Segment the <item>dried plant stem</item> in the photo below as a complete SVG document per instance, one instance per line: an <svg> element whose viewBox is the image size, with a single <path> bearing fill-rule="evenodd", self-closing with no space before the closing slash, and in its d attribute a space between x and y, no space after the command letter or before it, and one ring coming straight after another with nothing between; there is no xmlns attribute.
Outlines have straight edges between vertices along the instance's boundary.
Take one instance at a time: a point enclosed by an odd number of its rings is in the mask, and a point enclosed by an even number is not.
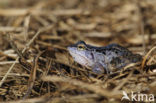
<svg viewBox="0 0 156 103"><path fill-rule="evenodd" d="M119 93L120 95L120 91L111 92L106 89L101 87L102 86L91 84L93 85L91 85L87 83L85 83L81 81L73 79L67 77L65 78L66 77L51 76L47 76L42 78L44 81L59 82L66 82L73 85L78 86L81 88L84 88L89 90L95 93L103 96L112 97L116 97L120 96Z"/></svg>
<svg viewBox="0 0 156 103"><path fill-rule="evenodd" d="M20 63L17 61L2 61L4 62L0 62L0 65L3 65L15 63Z"/></svg>
<svg viewBox="0 0 156 103"><path fill-rule="evenodd" d="M132 71L127 77L123 79L122 83L119 84L121 85L116 86L113 91L115 92L116 91L120 90L126 83L132 75Z"/></svg>
<svg viewBox="0 0 156 103"><path fill-rule="evenodd" d="M19 57L17 57L15 61L11 66L5 75L0 82L0 88L6 79L8 75L11 71L15 65L16 63L17 62L18 62ZM24 49L23 48L22 52L23 54L26 50L31 44L40 33L41 31L39 29L38 31L34 36L28 43Z"/></svg>
<svg viewBox="0 0 156 103"><path fill-rule="evenodd" d="M36 78L36 72L38 67L37 63L40 56L43 52L41 52L41 54L40 52L34 60L33 67L31 70L30 77L29 75L28 88L26 94L23 99L23 100L27 98L31 92L32 89Z"/></svg>
<svg viewBox="0 0 156 103"><path fill-rule="evenodd" d="M154 46L145 56L142 62L141 69L143 69L146 61L148 57L152 52L153 51L156 49L156 46Z"/></svg>
<svg viewBox="0 0 156 103"><path fill-rule="evenodd" d="M73 9L63 10L65 9L61 10L56 10L52 11L48 10L50 11L46 10L40 10L28 8L24 9L0 9L0 15L7 16L21 16L25 15L29 13L32 15L47 15L52 14L57 16L61 16L64 15L62 16L67 15L77 15L82 14L86 15L89 14L89 11L86 11L85 9L85 11L81 9Z"/></svg>

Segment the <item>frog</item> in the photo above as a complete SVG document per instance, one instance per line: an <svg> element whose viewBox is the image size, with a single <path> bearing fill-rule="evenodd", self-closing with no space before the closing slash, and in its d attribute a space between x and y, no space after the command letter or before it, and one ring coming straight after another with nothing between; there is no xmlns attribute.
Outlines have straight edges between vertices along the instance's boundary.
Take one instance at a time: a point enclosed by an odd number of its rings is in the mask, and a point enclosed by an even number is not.
<svg viewBox="0 0 156 103"><path fill-rule="evenodd" d="M140 62L142 60L142 56L140 54L136 54L124 47L116 43L114 43L104 46L95 46L87 44L83 41L79 41L76 43L68 46L67 49L74 60L74 61L83 66L87 68L91 68L92 72L96 73L97 74L108 74L113 73L113 72L122 70L122 68L123 68L129 64L134 63Z"/></svg>

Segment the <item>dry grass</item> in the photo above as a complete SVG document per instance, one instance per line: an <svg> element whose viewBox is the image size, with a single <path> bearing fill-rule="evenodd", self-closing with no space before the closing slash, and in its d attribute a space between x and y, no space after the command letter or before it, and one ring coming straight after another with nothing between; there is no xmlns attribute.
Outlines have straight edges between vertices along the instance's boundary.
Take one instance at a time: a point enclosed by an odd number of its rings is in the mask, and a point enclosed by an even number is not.
<svg viewBox="0 0 156 103"><path fill-rule="evenodd" d="M152 0L107 0L86 0L82 1L78 0L22 0L1 0L0 3L0 102L11 103L19 103L28 102L32 103L36 102L46 103L44 102L53 103L62 103L66 102L73 103L78 103L83 102L87 103L97 102L101 103L105 102L120 103L122 96L122 91L126 91L129 95L131 91L156 95L156 49L156 25L155 21L156 17L155 13L156 11L156 1ZM83 40L88 43L93 45L102 46L112 43L118 43L130 49L130 50L143 56L143 60L141 64L131 64L127 66L120 72L108 75L97 75L93 73L88 69L81 66L73 62L73 61L66 49L67 46L74 43L79 40ZM95 75L91 78L90 74ZM129 101L121 101L125 103Z"/></svg>

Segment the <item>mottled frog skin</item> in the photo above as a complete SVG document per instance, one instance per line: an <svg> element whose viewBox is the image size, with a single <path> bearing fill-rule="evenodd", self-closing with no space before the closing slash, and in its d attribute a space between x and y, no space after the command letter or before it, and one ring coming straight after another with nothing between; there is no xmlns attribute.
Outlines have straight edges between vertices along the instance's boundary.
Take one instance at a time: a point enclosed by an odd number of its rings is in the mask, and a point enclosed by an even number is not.
<svg viewBox="0 0 156 103"><path fill-rule="evenodd" d="M87 67L91 68L93 72L98 74L105 73L112 73L112 72L120 70L127 65L131 63L135 63L141 61L142 59L141 55L137 54L133 54L132 52L125 48L117 44L111 44L104 47L98 47L86 44L84 41L79 41L77 43L67 47L68 50L70 54L74 59L76 62L86 67Z"/></svg>

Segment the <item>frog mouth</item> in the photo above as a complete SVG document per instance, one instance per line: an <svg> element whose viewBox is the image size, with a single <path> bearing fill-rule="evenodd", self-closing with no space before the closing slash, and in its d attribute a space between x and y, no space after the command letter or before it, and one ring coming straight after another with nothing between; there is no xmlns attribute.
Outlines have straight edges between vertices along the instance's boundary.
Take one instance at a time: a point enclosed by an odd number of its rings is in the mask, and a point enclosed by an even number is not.
<svg viewBox="0 0 156 103"><path fill-rule="evenodd" d="M82 63L85 63L82 65L87 66L88 66L89 62L89 60L85 57L81 55L79 55L81 59L82 57L83 61L86 61Z"/></svg>
<svg viewBox="0 0 156 103"><path fill-rule="evenodd" d="M82 65L87 66L85 67L89 66L89 62L88 58L84 56L80 53L79 53L73 48L69 48L71 47L68 48L69 52L76 62L77 62Z"/></svg>
<svg viewBox="0 0 156 103"><path fill-rule="evenodd" d="M83 63L79 63L84 65L87 66L89 62L89 61L86 57L81 55L82 54L80 54L75 53L73 54L78 56L73 56L74 58L77 62L83 61Z"/></svg>

